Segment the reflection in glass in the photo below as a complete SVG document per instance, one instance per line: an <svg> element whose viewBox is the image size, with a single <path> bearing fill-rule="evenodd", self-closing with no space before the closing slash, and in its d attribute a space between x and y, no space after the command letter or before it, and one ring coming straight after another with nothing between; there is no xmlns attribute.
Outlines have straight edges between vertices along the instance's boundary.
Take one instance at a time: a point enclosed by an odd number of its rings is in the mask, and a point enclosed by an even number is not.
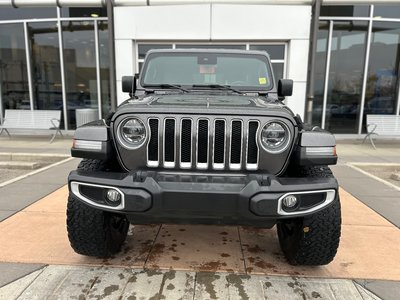
<svg viewBox="0 0 400 300"><path fill-rule="evenodd" d="M321 10L320 15L323 16L344 17L368 17L369 15L369 5L325 5L320 8L322 9Z"/></svg>
<svg viewBox="0 0 400 300"><path fill-rule="evenodd" d="M272 63L272 66L276 83L279 81L277 80L284 78L284 63Z"/></svg>
<svg viewBox="0 0 400 300"><path fill-rule="evenodd" d="M79 109L92 109L91 116L98 116L98 100L96 74L95 40L94 29L94 23L86 21L69 21L67 22L62 22L64 54L65 76L66 99L67 103L68 125L69 129L75 129L77 126L77 118L85 111L75 111ZM92 121L87 119L85 121Z"/></svg>
<svg viewBox="0 0 400 300"><path fill-rule="evenodd" d="M321 126L323 105L324 89L326 69L326 63L328 43L329 29L329 21L321 21L319 24L319 29L317 35L317 41L315 61L314 80L314 96L312 114L312 124L315 126Z"/></svg>
<svg viewBox="0 0 400 300"><path fill-rule="evenodd" d="M285 55L285 45L250 45L250 50L254 50L265 51L270 55L270 57L272 60L277 59L283 60Z"/></svg>
<svg viewBox="0 0 400 300"><path fill-rule="evenodd" d="M1 106L3 110L1 113L4 117L4 109L30 109L29 90L27 75L27 71L25 47L23 25L21 24L6 24L4 25L0 25L0 96Z"/></svg>
<svg viewBox="0 0 400 300"><path fill-rule="evenodd" d="M334 133L357 133L362 90L362 83L365 58L367 31L367 27L368 23L363 21L341 21L334 23L333 32L331 58L329 73L327 106L325 128Z"/></svg>
<svg viewBox="0 0 400 300"><path fill-rule="evenodd" d="M41 22L39 23L28 23L28 34L31 50L33 89L33 95L34 109L55 110L62 110L63 106L62 101L62 87L60 63L57 22ZM62 120L61 125L62 127L64 125Z"/></svg>
<svg viewBox="0 0 400 300"><path fill-rule="evenodd" d="M377 18L396 18L396 19L400 18L400 5L375 5L374 8L374 17Z"/></svg>
<svg viewBox="0 0 400 300"><path fill-rule="evenodd" d="M172 49L172 44L139 44L138 47L138 58L140 59L144 59L148 51L152 49Z"/></svg>
<svg viewBox="0 0 400 300"><path fill-rule="evenodd" d="M191 49L189 48L206 49L239 49L244 50L246 49L246 45L242 44L235 44L237 45L229 44L177 44L176 46L177 50L179 48Z"/></svg>
<svg viewBox="0 0 400 300"><path fill-rule="evenodd" d="M0 20L15 20L28 19L51 18L57 18L57 11L55 7L33 7L25 8L27 7L17 8L1 7L0 12Z"/></svg>
<svg viewBox="0 0 400 300"><path fill-rule="evenodd" d="M107 21L99 21L98 24L99 48L100 62L100 71L102 99L102 114L103 118L107 117L111 111L111 101L109 89L109 65L108 30L108 26Z"/></svg>
<svg viewBox="0 0 400 300"><path fill-rule="evenodd" d="M364 110L364 115L369 114L395 114L398 100L397 93L400 56L400 24L393 22L373 22L373 32L371 40L371 45L368 72L367 86ZM363 129L365 132L365 117Z"/></svg>
<svg viewBox="0 0 400 300"><path fill-rule="evenodd" d="M92 18L101 17L106 17L107 15L107 11L106 7L62 7L61 10L61 16L65 18L76 18L83 17L81 18L94 17Z"/></svg>

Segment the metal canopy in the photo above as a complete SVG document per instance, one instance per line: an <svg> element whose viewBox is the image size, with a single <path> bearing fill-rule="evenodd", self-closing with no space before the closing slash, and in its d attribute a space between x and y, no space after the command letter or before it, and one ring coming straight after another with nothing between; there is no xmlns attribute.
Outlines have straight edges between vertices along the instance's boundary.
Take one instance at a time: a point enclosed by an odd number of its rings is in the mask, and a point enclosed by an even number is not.
<svg viewBox="0 0 400 300"><path fill-rule="evenodd" d="M250 4L271 5L311 5L315 0L110 0L114 6L149 6L172 5L206 4L245 4L252 5ZM108 0L0 0L0 6L15 7L50 7L54 6L63 7L98 7L107 5ZM322 4L335 5L370 4L394 4L400 2L397 0L324 0Z"/></svg>

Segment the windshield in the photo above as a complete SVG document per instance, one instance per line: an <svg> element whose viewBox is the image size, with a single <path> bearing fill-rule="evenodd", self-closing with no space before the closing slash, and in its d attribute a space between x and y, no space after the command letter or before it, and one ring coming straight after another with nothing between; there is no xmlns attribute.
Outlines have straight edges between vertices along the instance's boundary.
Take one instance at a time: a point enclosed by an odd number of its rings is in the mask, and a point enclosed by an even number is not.
<svg viewBox="0 0 400 300"><path fill-rule="evenodd" d="M143 67L143 75L141 81L141 85L145 87L165 85L175 85L191 87L196 89L201 87L218 88L218 85L227 86L241 90L270 90L273 86L273 80L268 61L266 56L262 55L230 53L207 53L203 52L191 53L182 52L170 53L166 52L162 53L157 52L149 54Z"/></svg>

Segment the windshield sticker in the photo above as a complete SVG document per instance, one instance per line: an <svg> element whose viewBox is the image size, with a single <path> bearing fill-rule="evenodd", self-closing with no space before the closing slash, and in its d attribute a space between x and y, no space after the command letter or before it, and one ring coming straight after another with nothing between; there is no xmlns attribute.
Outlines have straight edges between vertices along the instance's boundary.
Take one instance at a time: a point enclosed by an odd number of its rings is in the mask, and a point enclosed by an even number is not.
<svg viewBox="0 0 400 300"><path fill-rule="evenodd" d="M264 85L267 84L267 78L265 77L259 77L259 83L260 85Z"/></svg>
<svg viewBox="0 0 400 300"><path fill-rule="evenodd" d="M213 65L200 65L200 71L199 69L200 74L214 74L216 73L215 66Z"/></svg>

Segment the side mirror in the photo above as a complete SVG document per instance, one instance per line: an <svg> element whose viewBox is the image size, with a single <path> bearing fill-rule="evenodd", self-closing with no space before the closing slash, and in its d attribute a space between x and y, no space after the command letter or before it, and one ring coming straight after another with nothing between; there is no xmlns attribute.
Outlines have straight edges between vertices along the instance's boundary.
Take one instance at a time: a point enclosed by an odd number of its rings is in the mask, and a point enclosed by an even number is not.
<svg viewBox="0 0 400 300"><path fill-rule="evenodd" d="M285 96L291 96L293 91L293 80L287 79L280 79L278 82L278 97L283 100Z"/></svg>
<svg viewBox="0 0 400 300"><path fill-rule="evenodd" d="M122 79L122 91L128 93L129 93L130 96L133 96L136 90L136 77L134 76L123 76Z"/></svg>

